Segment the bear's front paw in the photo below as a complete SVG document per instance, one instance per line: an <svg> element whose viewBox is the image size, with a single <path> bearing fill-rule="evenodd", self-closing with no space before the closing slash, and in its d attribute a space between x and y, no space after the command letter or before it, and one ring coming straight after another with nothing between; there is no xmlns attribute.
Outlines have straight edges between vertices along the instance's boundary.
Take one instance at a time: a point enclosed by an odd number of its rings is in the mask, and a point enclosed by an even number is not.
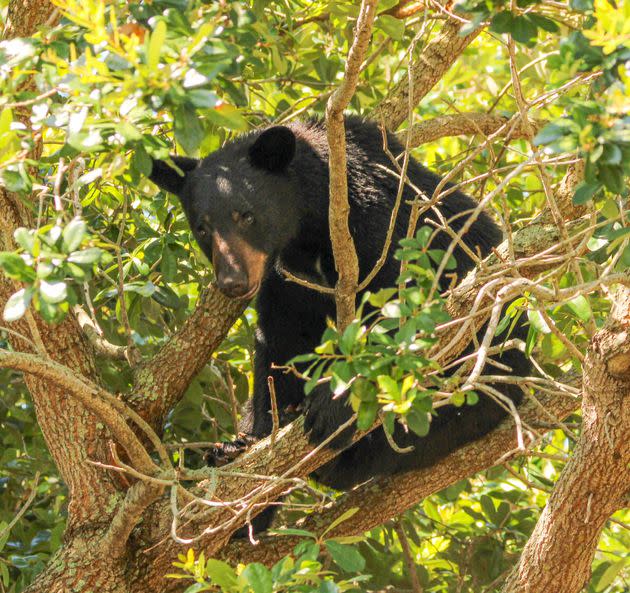
<svg viewBox="0 0 630 593"><path fill-rule="evenodd" d="M235 459L248 449L251 445L255 443L257 439L251 435L241 433L233 442L225 442L215 443L205 452L204 457L207 465L211 467L220 467L229 463Z"/></svg>
<svg viewBox="0 0 630 593"><path fill-rule="evenodd" d="M323 385L316 388L309 396L305 413L305 429L309 436L309 441L313 444L318 445L326 439L351 418L352 410L345 396L334 399L327 386ZM348 445L356 429L356 425L355 424L345 429L327 445L338 450Z"/></svg>

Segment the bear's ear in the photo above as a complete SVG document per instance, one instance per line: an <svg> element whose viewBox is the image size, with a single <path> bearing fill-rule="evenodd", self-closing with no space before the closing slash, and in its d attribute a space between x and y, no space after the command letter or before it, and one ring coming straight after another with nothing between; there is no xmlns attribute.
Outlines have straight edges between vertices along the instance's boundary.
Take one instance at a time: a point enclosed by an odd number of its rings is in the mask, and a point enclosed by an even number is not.
<svg viewBox="0 0 630 593"><path fill-rule="evenodd" d="M284 126L275 126L262 132L256 140L249 150L249 156L251 161L254 166L273 172L280 172L286 169L291 162L295 154L296 144L296 139L294 133L288 128Z"/></svg>
<svg viewBox="0 0 630 593"><path fill-rule="evenodd" d="M187 173L195 169L198 165L200 160L172 155L170 158L176 166L184 172L184 177L165 161L152 159L152 172L148 178L162 189L174 194L179 195L183 188Z"/></svg>

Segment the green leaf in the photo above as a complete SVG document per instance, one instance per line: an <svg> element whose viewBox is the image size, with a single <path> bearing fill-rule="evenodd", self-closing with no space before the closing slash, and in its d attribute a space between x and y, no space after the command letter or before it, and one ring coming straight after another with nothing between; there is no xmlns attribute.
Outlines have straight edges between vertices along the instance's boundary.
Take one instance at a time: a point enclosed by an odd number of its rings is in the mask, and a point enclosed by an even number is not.
<svg viewBox="0 0 630 593"><path fill-rule="evenodd" d="M535 310L528 310L527 313L530 325L534 328L539 332L545 334L551 333L551 330L542 316L539 311Z"/></svg>
<svg viewBox="0 0 630 593"><path fill-rule="evenodd" d="M192 105L187 103L177 107L174 111L174 123L175 137L177 141L184 149L187 154L194 154L197 150L203 139L203 131L197 113Z"/></svg>
<svg viewBox="0 0 630 593"><path fill-rule="evenodd" d="M583 295L579 295L567 302L567 306L583 321L587 321L591 319L592 313L590 305L587 299Z"/></svg>
<svg viewBox="0 0 630 593"><path fill-rule="evenodd" d="M86 223L81 218L75 218L63 229L62 238L64 251L67 253L74 251L79 247L86 233L87 227Z"/></svg>
<svg viewBox="0 0 630 593"><path fill-rule="evenodd" d="M400 0L379 0L378 5L378 13L383 12L395 6L399 3Z"/></svg>
<svg viewBox="0 0 630 593"><path fill-rule="evenodd" d="M201 89L192 89L187 94L188 98L195 107L200 108L214 108L219 102L219 97L213 91Z"/></svg>
<svg viewBox="0 0 630 593"><path fill-rule="evenodd" d="M400 394L399 387L397 383L392 377L384 375L379 375L377 379L378 384L382 391L386 393L389 397L395 401L398 401L400 398Z"/></svg>
<svg viewBox="0 0 630 593"><path fill-rule="evenodd" d="M171 247L167 244L165 244L162 253L162 259L160 265L160 270L165 280L169 282L175 281L174 280L178 270L177 265L177 259Z"/></svg>
<svg viewBox="0 0 630 593"><path fill-rule="evenodd" d="M514 16L511 11L507 10L499 13L494 16L491 21L490 30L500 34L512 32L511 31L514 19Z"/></svg>
<svg viewBox="0 0 630 593"><path fill-rule="evenodd" d="M317 590L318 593L339 593L340 590L338 585L331 580L323 580L320 584Z"/></svg>
<svg viewBox="0 0 630 593"><path fill-rule="evenodd" d="M273 582L271 572L263 565L259 563L252 563L247 566L241 575L247 581L254 593L272 593L273 589Z"/></svg>
<svg viewBox="0 0 630 593"><path fill-rule="evenodd" d="M180 299L176 293L166 285L162 286L155 286L155 291L150 295L154 300L163 306L173 309L179 309L182 305Z"/></svg>
<svg viewBox="0 0 630 593"><path fill-rule="evenodd" d="M528 15L522 15L514 18L514 20L511 29L511 34L515 41L529 45L533 43L537 36L537 26L530 20Z"/></svg>
<svg viewBox="0 0 630 593"><path fill-rule="evenodd" d="M533 13L528 13L530 20L538 27L548 32L554 33L559 30L558 24L554 21L549 18L539 14Z"/></svg>
<svg viewBox="0 0 630 593"><path fill-rule="evenodd" d="M359 507L354 507L349 509L343 513L341 515L331 522L329 526L323 532L321 537L323 537L344 521L346 521L355 515L359 511Z"/></svg>
<svg viewBox="0 0 630 593"><path fill-rule="evenodd" d="M271 530L270 533L281 536L288 536L307 537L316 540L317 538L316 534L306 530L294 528L284 528L275 530Z"/></svg>
<svg viewBox="0 0 630 593"><path fill-rule="evenodd" d="M150 281L144 283L139 283L134 282L124 285L124 291L133 292L139 294L144 297L151 297L154 293L157 287Z"/></svg>
<svg viewBox="0 0 630 593"><path fill-rule="evenodd" d="M370 295L368 302L376 308L380 308L384 306L389 300L398 290L394 288L390 288L388 289L382 289L375 293Z"/></svg>
<svg viewBox="0 0 630 593"><path fill-rule="evenodd" d="M5 562L0 562L0 578L1 578L5 588L7 590L10 583L10 575L7 564L3 563Z"/></svg>
<svg viewBox="0 0 630 593"><path fill-rule="evenodd" d="M375 26L383 31L393 39L399 41L403 39L405 30L405 24L402 19L398 19L390 15L386 15L382 14L376 19Z"/></svg>
<svg viewBox="0 0 630 593"><path fill-rule="evenodd" d="M606 569L598 581L595 590L598 593L602 592L611 585L617 576L626 565L628 565L628 559L623 558L610 564Z"/></svg>
<svg viewBox="0 0 630 593"><path fill-rule="evenodd" d="M16 279L25 282L33 282L36 277L36 273L31 267L27 265L23 258L18 254L11 252L0 252L0 267L9 278Z"/></svg>
<svg viewBox="0 0 630 593"><path fill-rule="evenodd" d="M475 405L478 403L479 399L479 395L474 391L469 391L467 392L466 393L466 404L469 405Z"/></svg>
<svg viewBox="0 0 630 593"><path fill-rule="evenodd" d="M165 20L159 20L156 25L150 37L147 53L147 66L149 71L153 73L157 73L161 50L166 38L167 26Z"/></svg>
<svg viewBox="0 0 630 593"><path fill-rule="evenodd" d="M39 287L39 291L42 298L47 302L51 304L56 304L64 301L67 297L67 286L65 282L61 281L48 283L46 280L41 280Z"/></svg>
<svg viewBox="0 0 630 593"><path fill-rule="evenodd" d="M216 585L226 592L237 586L237 576L233 568L225 562L214 559L209 559L206 564L205 569L206 576Z"/></svg>
<svg viewBox="0 0 630 593"><path fill-rule="evenodd" d="M34 232L23 227L17 228L14 233L14 238L17 244L21 247L27 251L32 255L34 255L35 241L35 234Z"/></svg>
<svg viewBox="0 0 630 593"><path fill-rule="evenodd" d="M10 322L20 319L25 313L32 299L32 289L20 289L10 297L5 304L3 316L5 321Z"/></svg>
<svg viewBox="0 0 630 593"><path fill-rule="evenodd" d="M552 123L547 125L534 137L533 141L535 145L546 145L551 143L561 138L568 133L567 128L563 127L557 125Z"/></svg>
<svg viewBox="0 0 630 593"><path fill-rule="evenodd" d="M412 408L406 416L406 421L410 429L418 436L423 437L429 433L430 428L430 424L428 416L426 413L422 413Z"/></svg>
<svg viewBox="0 0 630 593"><path fill-rule="evenodd" d="M376 402L362 402L359 407L357 415L357 428L360 430L368 430L374 422L379 409L379 404Z"/></svg>
<svg viewBox="0 0 630 593"><path fill-rule="evenodd" d="M361 572L365 567L365 559L355 547L343 544L333 541L326 541L325 545L334 562L345 571L350 572Z"/></svg>
<svg viewBox="0 0 630 593"><path fill-rule="evenodd" d="M339 347L342 353L346 355L350 355L351 354L356 341L360 333L362 328L360 322L355 320L344 330L344 332L339 341Z"/></svg>
<svg viewBox="0 0 630 593"><path fill-rule="evenodd" d="M93 247L80 251L74 251L68 256L67 261L76 264L83 265L87 265L95 263L99 261L104 252L99 248Z"/></svg>
<svg viewBox="0 0 630 593"><path fill-rule="evenodd" d="M7 529L8 523L4 521L0 521L0 534L2 534L0 537L0 553L8 540L11 531ZM0 562L0 565L3 565L5 563Z"/></svg>
<svg viewBox="0 0 630 593"><path fill-rule="evenodd" d="M578 186L575 191L573 198L572 197L573 204L577 205L581 205L586 203L591 200L594 195L601 189L601 184L594 184L585 182L581 182Z"/></svg>
<svg viewBox="0 0 630 593"><path fill-rule="evenodd" d="M599 167L599 178L604 184L607 189L613 193L620 194L624 189L624 176L622 167L618 166L603 165Z"/></svg>
<svg viewBox="0 0 630 593"><path fill-rule="evenodd" d="M489 496L484 494L480 498L479 502L487 518L492 522L496 524L495 520L496 518L496 511L493 500Z"/></svg>
<svg viewBox="0 0 630 593"><path fill-rule="evenodd" d="M151 158L148 154L143 146L139 145L134 152L132 156L131 163L131 167L140 174L147 177L151 174L152 170L152 163Z"/></svg>

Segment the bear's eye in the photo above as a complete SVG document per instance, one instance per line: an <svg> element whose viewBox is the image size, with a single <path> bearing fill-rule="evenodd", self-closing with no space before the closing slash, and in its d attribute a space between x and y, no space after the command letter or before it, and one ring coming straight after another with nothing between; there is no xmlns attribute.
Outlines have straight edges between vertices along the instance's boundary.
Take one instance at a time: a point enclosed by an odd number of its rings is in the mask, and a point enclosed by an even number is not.
<svg viewBox="0 0 630 593"><path fill-rule="evenodd" d="M254 217L253 213L248 211L243 213L236 211L232 211L232 217L233 221L243 227L251 225L254 221Z"/></svg>
<svg viewBox="0 0 630 593"><path fill-rule="evenodd" d="M208 234L208 232L205 226L201 225L200 224L197 228L197 235L202 238L207 236Z"/></svg>

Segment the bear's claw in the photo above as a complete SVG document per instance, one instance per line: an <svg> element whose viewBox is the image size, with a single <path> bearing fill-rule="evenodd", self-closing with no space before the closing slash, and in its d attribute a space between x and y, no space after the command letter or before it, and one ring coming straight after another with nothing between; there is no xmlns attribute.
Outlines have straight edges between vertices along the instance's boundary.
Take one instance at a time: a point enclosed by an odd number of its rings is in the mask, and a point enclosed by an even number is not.
<svg viewBox="0 0 630 593"><path fill-rule="evenodd" d="M334 398L326 386L322 385L314 390L309 397L305 412L305 420L304 427L312 444L317 445L321 443L352 417L352 410L347 401L347 397ZM327 445L334 449L346 448L356 430L356 424L345 429Z"/></svg>
<svg viewBox="0 0 630 593"><path fill-rule="evenodd" d="M222 442L214 444L208 449L204 455L204 459L209 467L220 467L229 463L246 451L249 447L257 441L256 437L241 432L238 437L232 442Z"/></svg>

